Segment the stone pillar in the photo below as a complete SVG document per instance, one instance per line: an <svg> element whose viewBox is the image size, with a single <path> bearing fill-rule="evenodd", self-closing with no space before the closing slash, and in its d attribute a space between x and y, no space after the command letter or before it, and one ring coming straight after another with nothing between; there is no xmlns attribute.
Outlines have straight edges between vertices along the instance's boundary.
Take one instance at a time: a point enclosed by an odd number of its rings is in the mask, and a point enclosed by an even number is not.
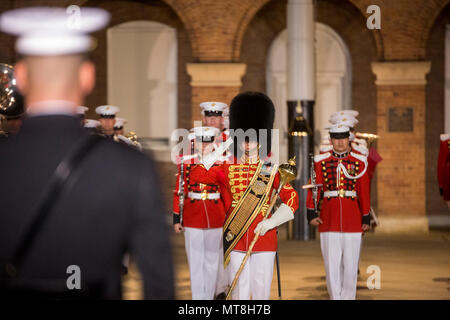
<svg viewBox="0 0 450 320"><path fill-rule="evenodd" d="M299 100L312 101L315 99L315 43L314 5L312 0L289 0L287 8L287 31L288 35L287 52L287 95L288 101L295 101Z"/></svg>
<svg viewBox="0 0 450 320"><path fill-rule="evenodd" d="M315 41L314 6L312 0L289 0L287 7L287 32L288 36L287 49L287 84L288 128L291 126L295 118L301 115L309 125L313 133L314 130L314 114L313 110L315 101ZM289 158L296 156L297 161L298 175L296 179L292 184L294 188L298 193L300 206L293 222L293 238L296 240L307 240L314 239L313 229L308 224L306 217L306 208L307 190L302 189L303 185L307 184L310 177L310 154L312 154L314 149L313 142L314 140L312 135L303 137L289 137Z"/></svg>
<svg viewBox="0 0 450 320"><path fill-rule="evenodd" d="M191 76L192 98L192 124L196 121L201 121L201 111L199 104L206 101L217 101L229 104L234 96L239 93L242 84L241 79L246 70L246 64L240 63L187 63L187 73Z"/></svg>
<svg viewBox="0 0 450 320"><path fill-rule="evenodd" d="M426 215L425 131L425 111L426 75L430 69L430 62L374 62L371 67L376 76L377 94L377 133L380 137L377 143L378 151L384 160L377 166L378 213L380 221L379 232L428 232L428 221Z"/></svg>

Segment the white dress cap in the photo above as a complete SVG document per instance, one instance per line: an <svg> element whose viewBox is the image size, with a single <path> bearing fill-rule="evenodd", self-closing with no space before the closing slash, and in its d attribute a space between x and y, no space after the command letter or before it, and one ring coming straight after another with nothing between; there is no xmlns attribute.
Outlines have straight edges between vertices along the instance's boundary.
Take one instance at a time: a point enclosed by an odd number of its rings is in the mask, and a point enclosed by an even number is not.
<svg viewBox="0 0 450 320"><path fill-rule="evenodd" d="M330 130L328 131L331 133L342 133L349 132L349 127L342 124L335 124L326 128Z"/></svg>
<svg viewBox="0 0 450 320"><path fill-rule="evenodd" d="M353 128L358 122L358 120L354 118L350 118L345 117L341 118L337 121L330 121L330 122L332 125L337 124L342 124L348 127Z"/></svg>
<svg viewBox="0 0 450 320"><path fill-rule="evenodd" d="M93 43L91 38L88 34L104 28L108 23L110 19L110 14L103 9L97 8L71 6L67 8L55 7L31 7L18 9L7 11L0 15L0 30L6 33L18 36L16 44L16 51L21 54L30 55L46 56L83 53L93 49Z"/></svg>
<svg viewBox="0 0 450 320"><path fill-rule="evenodd" d="M82 115L86 114L84 113L89 109L85 106L78 106L77 109L77 114Z"/></svg>
<svg viewBox="0 0 450 320"><path fill-rule="evenodd" d="M215 113L221 112L223 115L223 113L228 107L229 106L225 103L219 102L204 102L199 104L202 109L202 115L205 115L205 111L210 112L217 112Z"/></svg>
<svg viewBox="0 0 450 320"><path fill-rule="evenodd" d="M95 109L96 113L102 116L116 116L114 115L120 111L120 110L117 106L107 105L101 105L103 106L99 106Z"/></svg>
<svg viewBox="0 0 450 320"><path fill-rule="evenodd" d="M96 127L100 126L100 122L96 120L92 119L86 119L84 125L85 128L98 128Z"/></svg>
<svg viewBox="0 0 450 320"><path fill-rule="evenodd" d="M341 117L352 118L356 118L359 114L359 112L355 110L341 110L330 115L329 120L332 123L337 121L337 118Z"/></svg>
<svg viewBox="0 0 450 320"><path fill-rule="evenodd" d="M207 142L212 142L216 136L220 135L220 130L214 127L195 127L191 129L191 132L188 137L191 141L192 140L196 138L203 138L200 140Z"/></svg>
<svg viewBox="0 0 450 320"><path fill-rule="evenodd" d="M123 118L117 117L116 119L115 117L115 121L114 128L117 129L122 128L127 121L127 120Z"/></svg>

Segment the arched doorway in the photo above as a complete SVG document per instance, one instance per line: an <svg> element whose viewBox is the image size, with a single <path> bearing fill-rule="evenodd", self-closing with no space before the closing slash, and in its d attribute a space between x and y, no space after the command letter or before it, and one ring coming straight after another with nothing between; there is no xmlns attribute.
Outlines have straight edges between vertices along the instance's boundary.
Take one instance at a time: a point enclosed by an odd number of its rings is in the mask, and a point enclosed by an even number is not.
<svg viewBox="0 0 450 320"><path fill-rule="evenodd" d="M450 125L450 5L446 5L442 10L433 23L429 31L426 46L426 54L425 61L431 61L431 66L430 71L427 77L426 92L425 129L425 148L426 196L426 212L430 228L438 227L439 228L450 226L450 217L448 207L439 192L437 170L437 161L439 153L440 139L440 134L448 132Z"/></svg>
<svg viewBox="0 0 450 320"><path fill-rule="evenodd" d="M176 29L162 23L151 21L132 21L117 25L108 29L107 37L108 103L119 106L121 110L120 115L128 120L126 130L135 130L143 144L144 148L162 151L169 149L169 138L172 132L177 126L177 38Z"/></svg>
<svg viewBox="0 0 450 320"><path fill-rule="evenodd" d="M331 113L344 109L350 109L352 106L351 97L352 87L352 66L350 54L348 49L341 37L330 27L321 23L316 23L316 101L314 110L316 134L316 143L320 142L320 137L327 133L324 127L328 126L328 118ZM280 153L280 161L287 161L287 132L288 130L286 100L287 52L287 30L285 29L275 38L270 47L267 60L266 71L266 83L267 93L274 101L276 108L276 115L274 127L280 129L279 139Z"/></svg>

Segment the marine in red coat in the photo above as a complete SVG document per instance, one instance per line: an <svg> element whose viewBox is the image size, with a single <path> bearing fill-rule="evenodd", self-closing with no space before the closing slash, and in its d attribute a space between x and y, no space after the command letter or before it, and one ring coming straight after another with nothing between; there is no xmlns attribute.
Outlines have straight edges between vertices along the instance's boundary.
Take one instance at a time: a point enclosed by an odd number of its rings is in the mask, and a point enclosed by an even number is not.
<svg viewBox="0 0 450 320"><path fill-rule="evenodd" d="M355 299L359 258L362 233L370 229L370 189L367 169L368 165L366 157L353 152L349 145L349 139L350 133L349 128L341 124L336 124L330 128L330 136L333 147L333 152L317 155L314 160L314 168L316 179L315 183L320 186L318 191L319 196L315 207L311 188L308 192L307 203L308 222L319 228L321 248L325 266L328 292L331 299Z"/></svg>
<svg viewBox="0 0 450 320"><path fill-rule="evenodd" d="M340 153L333 151L315 156L315 161L316 183L323 185L319 188L319 192L322 196L318 204L320 204L320 219L322 222L319 226L319 232L362 232L362 222L368 222L370 207L370 191L369 178L367 172L367 162L366 157L351 151ZM309 190L307 200L307 208L314 211L314 204L311 191ZM315 218L319 215L310 211L309 221ZM361 175L359 179L348 178L344 171L353 177Z"/></svg>
<svg viewBox="0 0 450 320"><path fill-rule="evenodd" d="M275 166L264 161L271 150L271 131L273 127L275 108L269 97L259 92L245 92L234 97L230 105L230 128L234 133L236 157L235 162L224 166L225 171L233 201L224 226L224 251L230 282L235 278L250 244L259 230L260 235L249 257L244 266L234 289L231 294L232 300L247 300L251 298L257 300L265 300L270 298L270 289L272 281L274 260L277 247L277 241L276 230L278 226L294 218L294 213L298 207L298 197L296 191L288 185L280 190L281 205L263 221L262 213L267 211L270 200L266 198L271 196L273 190L279 186L280 178ZM243 139L237 132L249 132L248 129L257 135L250 134ZM266 135L259 134L265 130Z"/></svg>
<svg viewBox="0 0 450 320"><path fill-rule="evenodd" d="M442 195L445 201L450 201L450 133L446 134L442 134L440 137L440 148L438 160L438 166L437 170L438 180L441 196Z"/></svg>
<svg viewBox="0 0 450 320"><path fill-rule="evenodd" d="M231 205L231 199L226 186L227 182L220 164L205 161L214 148L214 138L221 133L217 128L209 127L195 127L193 133L197 154L183 157L178 166L178 173L176 177L176 187L174 191L173 206L174 228L176 233L184 232L186 250L190 272L192 299L197 300L210 300L214 298L218 274L222 265L221 261L222 229L227 208ZM182 209L182 217L179 216ZM181 176L182 167L183 171Z"/></svg>
<svg viewBox="0 0 450 320"><path fill-rule="evenodd" d="M228 138L229 134L227 129L228 125L228 105L222 102L204 102L200 103L200 107L202 110L202 122L204 126L209 126L214 127L220 130L221 134L216 137L215 142L215 149L219 148L221 144L225 142ZM219 272L218 279L216 287L216 295L224 297L225 295L225 291L227 290L228 282L227 276L223 268L219 268ZM231 160L231 155L228 151L224 151L223 156L219 161L223 162Z"/></svg>

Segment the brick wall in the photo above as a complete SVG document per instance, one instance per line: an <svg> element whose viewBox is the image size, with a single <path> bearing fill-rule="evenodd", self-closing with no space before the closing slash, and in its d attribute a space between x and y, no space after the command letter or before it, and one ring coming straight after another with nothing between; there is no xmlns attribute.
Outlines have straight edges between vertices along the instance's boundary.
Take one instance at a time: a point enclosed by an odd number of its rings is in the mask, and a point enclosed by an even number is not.
<svg viewBox="0 0 450 320"><path fill-rule="evenodd" d="M193 51L194 55L199 61L204 62L208 61L213 62L226 62L237 61L239 57L235 55L239 51L241 35L244 31L246 26L258 9L269 0L228 0L224 1L208 0L204 0L200 1L196 0L165 0L179 14L191 36Z"/></svg>
<svg viewBox="0 0 450 320"><path fill-rule="evenodd" d="M214 86L210 87L192 87L192 125L194 121L202 121L201 110L199 104L206 101L215 101L224 102L229 104L234 96L239 93L239 87L219 87Z"/></svg>
<svg viewBox="0 0 450 320"><path fill-rule="evenodd" d="M427 39L434 21L444 7L448 4L449 0L350 0L360 11L365 17L370 16L366 12L367 7L371 5L379 5L381 12L381 24L380 37L376 39L378 47L383 50L383 59L395 61L408 60L419 60L424 59ZM344 2L340 0L331 0L339 5Z"/></svg>
<svg viewBox="0 0 450 320"><path fill-rule="evenodd" d="M425 215L425 113L425 87L420 85L404 85L400 86L378 86L377 90L378 100L377 122L378 132L383 138L378 141L378 149L384 160L378 166L378 197L383 200L378 203L378 211L381 216L393 215L398 216L421 216ZM411 107L413 111L413 132L390 132L388 128L388 113L390 107Z"/></svg>

